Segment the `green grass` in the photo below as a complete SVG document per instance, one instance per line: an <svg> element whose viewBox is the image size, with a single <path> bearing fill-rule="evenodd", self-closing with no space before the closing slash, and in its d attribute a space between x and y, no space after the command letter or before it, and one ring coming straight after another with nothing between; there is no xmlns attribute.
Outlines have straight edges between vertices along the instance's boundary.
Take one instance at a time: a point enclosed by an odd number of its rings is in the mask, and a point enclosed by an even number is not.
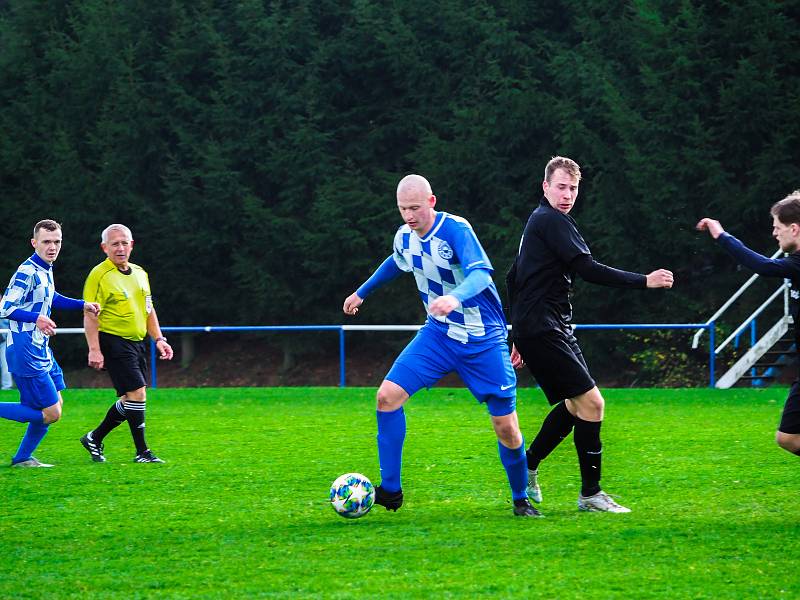
<svg viewBox="0 0 800 600"><path fill-rule="evenodd" d="M279 388L271 389L160 389L149 392L147 433L153 449L169 462L164 465L132 464L133 450L126 424L106 438L107 464L94 464L76 440L103 416L113 397L109 390L66 390L64 418L51 431L36 455L58 467L40 470L0 468L0 598L98 597L103 598L360 597L627 598L797 598L800 593L798 554L800 459L777 448L772 439L786 390L608 390L604 443L604 488L634 510L628 515L578 513L575 503L579 489L577 462L570 437L540 468L545 519L515 519L488 416L464 390L438 389L417 395L407 406L408 428L404 460L405 506L395 514L379 508L353 522L338 517L327 504L328 485L341 473L358 470L377 480L373 389ZM532 439L548 408L540 393L524 390L519 409L525 435ZM10 458L24 429L18 424L0 420L0 452ZM0 401L17 401L16 392L1 392Z"/></svg>

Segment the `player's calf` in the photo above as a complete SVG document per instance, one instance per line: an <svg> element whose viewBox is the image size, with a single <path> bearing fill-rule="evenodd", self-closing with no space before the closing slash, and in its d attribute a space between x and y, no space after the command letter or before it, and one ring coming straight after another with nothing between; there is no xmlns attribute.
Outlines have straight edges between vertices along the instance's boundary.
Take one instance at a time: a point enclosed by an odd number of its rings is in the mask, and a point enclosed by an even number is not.
<svg viewBox="0 0 800 600"><path fill-rule="evenodd" d="M780 431L776 431L776 443L783 449L795 454L800 454L800 434L791 434Z"/></svg>

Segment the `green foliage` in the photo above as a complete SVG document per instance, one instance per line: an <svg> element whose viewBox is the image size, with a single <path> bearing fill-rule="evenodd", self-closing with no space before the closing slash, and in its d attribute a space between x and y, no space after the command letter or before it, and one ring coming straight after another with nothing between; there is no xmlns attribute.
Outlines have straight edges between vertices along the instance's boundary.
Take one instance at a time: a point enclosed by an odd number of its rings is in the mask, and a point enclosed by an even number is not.
<svg viewBox="0 0 800 600"><path fill-rule="evenodd" d="M64 221L66 245L57 279L63 292L76 295L88 270L103 257L96 248L99 231L110 222L126 222L138 241L133 260L149 269L164 323L316 323L340 321L340 303L388 254L397 218L393 191L400 176L417 171L430 178L442 208L470 219L493 262L499 282L512 261L526 218L539 199L542 167L554 153L571 155L583 166L584 178L575 216L598 260L641 273L663 266L676 271L676 289L659 296L577 286L577 321L696 321L713 312L718 298L708 287L727 289L741 279L732 262L692 228L699 216L713 215L759 252L770 250L768 206L796 187L800 176L798 101L799 50L795 3L664 1L553 3L533 9L524 3L451 0L440 2L338 2L106 1L32 3L15 0L0 6L0 189L4 210L4 235L0 237L0 272L9 273L26 256L28 229L41 217ZM414 295L396 286L360 314L360 322L419 321Z"/></svg>
<svg viewBox="0 0 800 600"><path fill-rule="evenodd" d="M604 441L604 487L634 512L624 515L580 513L575 504L580 485L574 450L570 438L541 465L544 519L513 518L507 483L487 414L464 390L438 389L421 393L406 406L409 422L404 458L405 505L395 514L377 507L361 520L347 521L335 515L327 500L329 485L341 472L360 471L378 482L373 390L320 388L152 390L148 402L148 437L155 451L169 462L163 465L134 464L130 436L125 425L105 438L107 464L93 464L77 439L101 418L114 398L111 390L66 390L64 420L52 426L37 455L57 466L46 470L0 469L0 495L3 499L0 544L0 596L4 598L114 597L167 598L278 597L348 598L365 593L387 598L475 597L583 598L587 589L600 598L794 598L800 593L792 552L799 532L796 517L797 458L775 447L772 432L786 390L608 390ZM530 439L548 410L540 392L523 390L518 405L523 430ZM0 422L0 447L7 456L13 451L25 426L5 421ZM22 565L47 565L19 576ZM0 391L0 401L13 401L14 393Z"/></svg>
<svg viewBox="0 0 800 600"><path fill-rule="evenodd" d="M627 336L633 347L641 350L633 350L629 358L636 372L635 386L676 387L689 387L697 385L705 379L708 380L709 360L707 353L692 352L689 348L689 337L684 330L655 330L643 335L630 334Z"/></svg>

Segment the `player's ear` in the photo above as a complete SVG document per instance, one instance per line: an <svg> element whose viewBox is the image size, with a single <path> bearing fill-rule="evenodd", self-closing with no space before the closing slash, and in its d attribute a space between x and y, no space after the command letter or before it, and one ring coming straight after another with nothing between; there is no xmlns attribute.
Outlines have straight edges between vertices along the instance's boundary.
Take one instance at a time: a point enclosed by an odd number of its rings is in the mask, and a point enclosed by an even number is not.
<svg viewBox="0 0 800 600"><path fill-rule="evenodd" d="M432 208L435 206L436 202L436 196L432 194L429 199L429 203L431 208Z"/></svg>

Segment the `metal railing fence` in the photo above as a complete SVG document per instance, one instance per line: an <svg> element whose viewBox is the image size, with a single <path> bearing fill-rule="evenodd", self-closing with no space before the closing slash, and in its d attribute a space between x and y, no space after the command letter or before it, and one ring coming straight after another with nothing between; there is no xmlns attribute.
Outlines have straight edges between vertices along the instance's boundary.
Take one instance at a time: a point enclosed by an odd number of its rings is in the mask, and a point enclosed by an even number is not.
<svg viewBox="0 0 800 600"><path fill-rule="evenodd" d="M418 331L423 325L313 325L291 326L215 326L193 327L160 327L165 332L202 332L206 333L219 332L275 332L298 331L337 331L339 340L339 387L346 387L346 352L345 335L347 331ZM715 336L715 322L702 324L692 323L680 324L575 324L575 330L631 329L635 330L654 329L692 329L703 328L709 330L709 334L711 351L709 355L709 387L715 387L715 355L713 351ZM151 339L150 343L151 387L157 387L157 352L154 343Z"/></svg>
<svg viewBox="0 0 800 600"><path fill-rule="evenodd" d="M339 387L346 387L346 354L345 335L347 331L418 331L423 325L283 325L279 326L161 326L163 333L203 333L226 332L289 332L312 331L338 331L339 345ZM709 331L709 387L715 387L715 320L704 323L664 324L659 323L649 324L578 324L574 326L576 330L609 330L613 329L626 330L703 329ZM157 352L154 341L150 339L150 363L151 387L157 388ZM84 333L84 328L60 328L57 333L62 334ZM0 329L0 334L8 333L9 329Z"/></svg>

